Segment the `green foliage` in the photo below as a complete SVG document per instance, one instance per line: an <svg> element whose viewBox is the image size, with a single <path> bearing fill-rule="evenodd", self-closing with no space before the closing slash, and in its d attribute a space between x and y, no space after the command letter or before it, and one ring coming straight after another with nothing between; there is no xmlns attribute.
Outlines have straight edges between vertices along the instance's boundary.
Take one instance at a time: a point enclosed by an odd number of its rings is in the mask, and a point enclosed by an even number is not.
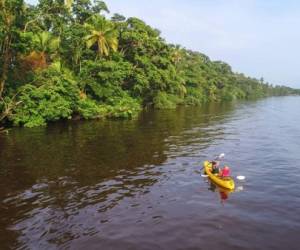
<svg viewBox="0 0 300 250"><path fill-rule="evenodd" d="M108 60L100 59L96 61L88 61L83 65L82 70L80 75L82 88L86 90L87 94L88 94L97 100L110 104L114 103L114 99L122 97L124 94L122 87L125 83L126 79L130 76L132 67L130 63L119 60Z"/></svg>
<svg viewBox="0 0 300 250"><path fill-rule="evenodd" d="M133 17L127 19L119 14L114 14L110 20L101 14L109 11L104 1L80 0L40 0L38 6L27 6L23 0L0 1L0 123L9 119L16 125L23 125L29 127L45 125L49 122L61 119L69 119L74 116L89 119L102 117L115 118L131 118L136 116L143 106L152 106L159 109L175 109L177 105L200 105L205 102L233 101L239 99L259 98L274 95L300 94L300 91L282 86L273 86L265 82L263 78L257 80L232 71L230 65L221 61L211 61L209 57L201 53L185 49L177 45L168 44L160 35L160 31L151 27L141 20Z"/></svg>
<svg viewBox="0 0 300 250"><path fill-rule="evenodd" d="M185 104L187 105L196 106L200 105L205 102L207 101L207 97L205 95L203 91L203 89L199 88L195 88L189 87L191 88L187 88L187 95L184 101Z"/></svg>
<svg viewBox="0 0 300 250"><path fill-rule="evenodd" d="M61 37L61 41L60 46L61 56L66 65L73 69L74 72L76 73L80 72L82 59L88 55L92 56L93 58L93 54L92 51L86 51L86 45L85 40L81 37L85 37L88 33L84 26L78 23L73 23L69 26L65 27L63 35Z"/></svg>
<svg viewBox="0 0 300 250"><path fill-rule="evenodd" d="M113 118L132 118L136 117L139 112L140 110L141 112L141 106L138 100L134 99L127 95L128 96L125 95L124 97L117 100L115 100L114 105L106 106L108 111L108 117Z"/></svg>
<svg viewBox="0 0 300 250"><path fill-rule="evenodd" d="M39 88L29 84L23 87L23 92L19 99L22 102L21 105L16 108L15 113L12 117L13 125L24 125L25 127L29 127L45 125L46 122L53 121L61 119L70 119L72 112L72 103L66 99L63 93L61 93L62 87L60 87L45 85Z"/></svg>
<svg viewBox="0 0 300 250"><path fill-rule="evenodd" d="M153 100L154 104L154 107L158 109L175 109L178 104L182 103L182 99L179 97L175 95L164 93L166 92L158 92L156 96L155 96Z"/></svg>
<svg viewBox="0 0 300 250"><path fill-rule="evenodd" d="M54 64L48 69L41 72L36 76L35 85L31 84L27 84L20 89L21 93L18 98L19 104L10 118L13 121L14 125L22 125L29 127L44 125L50 121L55 121L61 119L70 119L72 115L73 111L76 107L79 100L79 89L77 85L70 76L66 73L61 72L57 70L58 65Z"/></svg>
<svg viewBox="0 0 300 250"><path fill-rule="evenodd" d="M55 51L59 48L60 40L58 37L53 37L50 32L44 31L39 33L33 34L32 39L33 44L37 51L41 52L45 52L50 53Z"/></svg>
<svg viewBox="0 0 300 250"><path fill-rule="evenodd" d="M80 99L78 103L78 111L77 109L78 114L82 116L85 119L91 119L100 118L106 116L108 111L107 112L107 108L105 106L101 106L91 99L86 98L84 99Z"/></svg>
<svg viewBox="0 0 300 250"><path fill-rule="evenodd" d="M112 50L113 51L116 52L118 47L118 34L113 23L109 21L106 20L103 16L97 15L92 15L85 24L86 29L89 31L89 35L85 36L86 44L87 48L90 48L95 45L99 56L108 56Z"/></svg>
<svg viewBox="0 0 300 250"><path fill-rule="evenodd" d="M116 13L112 16L111 20L114 22L122 22L126 20L126 18L124 16L117 13Z"/></svg>

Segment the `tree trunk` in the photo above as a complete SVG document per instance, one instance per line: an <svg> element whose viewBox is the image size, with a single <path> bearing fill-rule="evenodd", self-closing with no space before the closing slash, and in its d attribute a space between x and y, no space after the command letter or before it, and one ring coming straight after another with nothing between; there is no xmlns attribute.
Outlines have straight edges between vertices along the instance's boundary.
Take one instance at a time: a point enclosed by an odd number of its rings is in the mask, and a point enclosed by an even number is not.
<svg viewBox="0 0 300 250"><path fill-rule="evenodd" d="M4 92L5 84L7 77L8 69L11 58L10 48L11 40L11 36L8 36L5 40L3 47L3 57L2 72L0 78L0 98L2 98L3 92Z"/></svg>
<svg viewBox="0 0 300 250"><path fill-rule="evenodd" d="M0 80L0 98L2 98L5 86L5 84L7 77L8 65L9 59L7 55L7 58L4 58L4 62L2 68L2 72Z"/></svg>

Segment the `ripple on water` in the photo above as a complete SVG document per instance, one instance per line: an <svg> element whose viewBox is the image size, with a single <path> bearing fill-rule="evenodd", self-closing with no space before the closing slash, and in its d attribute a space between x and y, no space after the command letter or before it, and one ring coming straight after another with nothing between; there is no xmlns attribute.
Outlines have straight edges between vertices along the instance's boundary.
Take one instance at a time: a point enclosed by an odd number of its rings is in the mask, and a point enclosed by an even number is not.
<svg viewBox="0 0 300 250"><path fill-rule="evenodd" d="M295 116L293 110L300 105L300 98L272 98L262 101L233 104L214 104L199 108L181 108L175 111L158 111L144 113L139 119L130 121L102 121L56 124L37 130L14 130L0 142L7 149L0 152L0 213L0 243L3 248L38 249L99 249L99 245L102 249L218 249L298 249L300 198L298 194L300 186L300 143L299 116ZM225 193L200 176L203 161L224 152L226 156L223 163L231 166L234 175L246 175L246 182L235 182L240 189L232 193Z"/></svg>

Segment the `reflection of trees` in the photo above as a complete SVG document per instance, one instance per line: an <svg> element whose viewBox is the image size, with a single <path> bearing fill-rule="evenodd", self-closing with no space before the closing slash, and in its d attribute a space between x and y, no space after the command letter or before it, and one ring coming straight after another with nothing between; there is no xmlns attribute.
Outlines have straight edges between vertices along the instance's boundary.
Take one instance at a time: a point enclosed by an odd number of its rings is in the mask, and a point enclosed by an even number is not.
<svg viewBox="0 0 300 250"><path fill-rule="evenodd" d="M1 149L0 154L1 187L0 196L1 200L10 196L1 203L0 211L4 216L1 222L1 235L7 236L9 232L4 229L9 226L21 230L24 235L39 235L46 230L52 231L45 237L49 240L56 238L55 245L74 238L74 234L67 233L68 218L77 216L88 209L93 209L97 213L104 213L112 208L125 198L148 192L148 188L156 183L161 177L163 169L154 167L160 165L168 159L172 146L182 150L196 139L206 147L215 138L222 135L222 128L213 133L205 128L221 123L233 108L230 104L212 104L199 108L180 108L175 111L151 111L143 113L137 120L125 121L99 121L62 123L44 128L15 130L0 143ZM30 238L18 238L30 244ZM29 233L27 226L35 224ZM80 220L72 222L80 225ZM6 162L6 167L1 163Z"/></svg>

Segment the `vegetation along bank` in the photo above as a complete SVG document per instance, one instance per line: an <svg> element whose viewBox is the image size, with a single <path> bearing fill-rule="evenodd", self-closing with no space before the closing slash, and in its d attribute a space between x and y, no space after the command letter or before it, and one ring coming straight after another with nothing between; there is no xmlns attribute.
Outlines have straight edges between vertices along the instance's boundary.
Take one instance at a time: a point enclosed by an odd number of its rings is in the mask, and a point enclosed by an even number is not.
<svg viewBox="0 0 300 250"><path fill-rule="evenodd" d="M109 18L105 17L109 11L105 3L101 1L79 0L40 0L36 6L27 5L23 0L0 0L0 125L5 126L22 126L31 127L45 125L49 122L64 119L80 118L84 119L103 118L130 118L136 116L140 110L149 106L160 109L174 109L178 105L200 105L206 102L215 101L219 102L279 95L300 94L300 90L279 86L273 86L263 81L248 77L238 73L234 73L229 65L220 61L212 61L204 54L167 43L160 35L159 30L153 28L138 18L126 18L118 13Z"/></svg>

